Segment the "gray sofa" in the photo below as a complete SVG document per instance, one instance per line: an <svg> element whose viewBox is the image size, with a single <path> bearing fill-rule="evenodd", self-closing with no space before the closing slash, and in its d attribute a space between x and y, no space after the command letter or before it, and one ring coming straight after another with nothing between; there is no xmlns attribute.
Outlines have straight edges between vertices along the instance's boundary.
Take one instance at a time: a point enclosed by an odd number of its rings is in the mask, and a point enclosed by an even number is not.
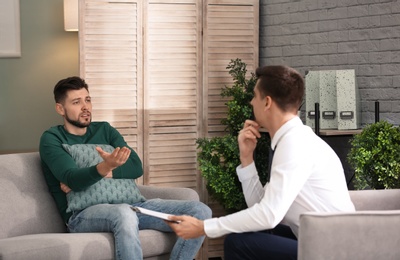
<svg viewBox="0 0 400 260"><path fill-rule="evenodd" d="M300 218L298 260L356 260L360 259L365 260L375 260L379 259L392 260L400 260L400 189L392 189L390 190L364 190L350 191L351 198L356 208L356 212L352 213L329 214L325 213L311 213L303 214Z"/></svg>
<svg viewBox="0 0 400 260"><path fill-rule="evenodd" d="M68 259L91 259L114 259L114 241L111 233L86 233L72 234L66 232L66 228L59 214L53 199L48 191L41 169L39 153L21 153L0 155L0 259L4 260L35 259L40 260L55 259L59 260ZM168 259L171 250L176 240L176 236L172 233L164 233L152 230L143 230L139 232L143 249L144 259ZM164 188L138 185L142 193L147 198L181 199L192 200L199 200L198 194L194 190L187 188Z"/></svg>

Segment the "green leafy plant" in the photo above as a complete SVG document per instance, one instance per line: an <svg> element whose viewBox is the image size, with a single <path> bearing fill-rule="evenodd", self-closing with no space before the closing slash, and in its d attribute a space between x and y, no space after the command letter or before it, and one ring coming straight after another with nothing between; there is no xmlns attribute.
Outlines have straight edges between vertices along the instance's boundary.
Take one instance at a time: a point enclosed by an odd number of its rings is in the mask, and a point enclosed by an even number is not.
<svg viewBox="0 0 400 260"><path fill-rule="evenodd" d="M211 197L217 201L229 212L234 212L246 208L245 200L242 191L241 185L236 174L236 167L240 164L238 143L237 138L238 132L241 130L246 119L252 119L252 109L250 102L253 97L253 92L256 82L256 76L252 73L250 77L246 78L247 69L246 64L239 59L232 60L228 65L229 73L233 79L233 85L222 88L220 96L229 98L226 104L228 109L227 117L220 122L226 126L226 133L223 137L203 138L197 139L198 149L198 161L200 170L206 181L206 187ZM265 184L268 177L268 147L270 144L270 139L268 134L264 133L258 141L257 147L255 151L255 163L262 183Z"/></svg>
<svg viewBox="0 0 400 260"><path fill-rule="evenodd" d="M370 188L375 189L381 189L400 188L400 129L385 121L382 121L366 126L360 134L354 136L350 142L351 144L351 148L348 155L348 162L355 172L355 176L354 185L356 189L366 189Z"/></svg>

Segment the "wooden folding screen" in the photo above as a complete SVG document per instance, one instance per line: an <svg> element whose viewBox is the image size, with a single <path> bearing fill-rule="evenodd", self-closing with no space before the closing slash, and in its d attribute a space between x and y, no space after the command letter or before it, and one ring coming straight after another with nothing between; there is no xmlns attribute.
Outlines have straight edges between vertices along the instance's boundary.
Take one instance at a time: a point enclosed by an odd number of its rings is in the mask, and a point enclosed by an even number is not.
<svg viewBox="0 0 400 260"><path fill-rule="evenodd" d="M248 64L249 72L254 69L258 62L258 2L253 0L211 0L207 1L193 0L161 0L157 1L119 0L80 0L80 64L81 74L89 84L94 106L93 119L108 121L120 131L131 146L135 149L143 161L145 172L143 183L152 185L190 187L199 190L201 181L197 172L195 141L198 137L220 135L223 130L219 120L224 117L226 109L224 103L219 94L222 87L231 83L226 67L230 59L241 58Z"/></svg>
<svg viewBox="0 0 400 260"><path fill-rule="evenodd" d="M80 74L88 83L93 102L93 120L109 122L120 131L128 143L138 154L143 162L145 173L140 182L147 185L189 187L197 190L204 201L212 207L215 217L224 214L222 209L209 200L202 184L202 179L197 169L196 151L196 139L200 137L210 137L224 134L220 121L226 114L225 100L220 97L221 88L233 82L226 68L231 59L241 58L248 66L248 71L252 72L258 65L258 37L259 5L258 0L81 0L79 33L80 45ZM221 255L221 240L207 240L203 258Z"/></svg>

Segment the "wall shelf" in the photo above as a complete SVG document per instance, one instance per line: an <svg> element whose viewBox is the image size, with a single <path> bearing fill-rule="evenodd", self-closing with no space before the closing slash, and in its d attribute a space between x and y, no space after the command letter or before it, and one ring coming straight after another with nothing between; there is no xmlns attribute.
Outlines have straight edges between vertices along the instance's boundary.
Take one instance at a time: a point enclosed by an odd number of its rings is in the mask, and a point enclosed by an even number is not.
<svg viewBox="0 0 400 260"><path fill-rule="evenodd" d="M320 130L319 133L320 136L334 136L349 135L353 135L358 134L362 132L362 129L348 130L341 130L334 129L330 130Z"/></svg>

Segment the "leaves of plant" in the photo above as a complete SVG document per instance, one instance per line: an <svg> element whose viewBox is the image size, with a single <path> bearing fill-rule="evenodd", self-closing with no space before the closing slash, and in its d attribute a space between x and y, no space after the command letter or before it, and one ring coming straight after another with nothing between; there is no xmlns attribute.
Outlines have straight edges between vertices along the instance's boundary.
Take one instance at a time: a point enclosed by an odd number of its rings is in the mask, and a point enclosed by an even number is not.
<svg viewBox="0 0 400 260"><path fill-rule="evenodd" d="M221 137L205 138L201 138L197 140L198 150L198 161L200 170L206 181L206 187L211 197L223 205L228 212L234 212L246 208L246 205L242 190L241 185L236 174L236 167L240 164L238 143L237 138L238 132L241 130L246 119L252 118L252 109L250 102L253 97L253 92L257 79L253 73L246 79L246 64L239 59L231 60L227 68L233 79L233 85L222 88L220 96L229 98L226 104L228 109L227 117L220 122L226 126L226 135ZM258 141L257 147L255 151L255 163L262 183L265 184L268 176L268 147L270 144L270 139L268 134L262 134L262 136Z"/></svg>

